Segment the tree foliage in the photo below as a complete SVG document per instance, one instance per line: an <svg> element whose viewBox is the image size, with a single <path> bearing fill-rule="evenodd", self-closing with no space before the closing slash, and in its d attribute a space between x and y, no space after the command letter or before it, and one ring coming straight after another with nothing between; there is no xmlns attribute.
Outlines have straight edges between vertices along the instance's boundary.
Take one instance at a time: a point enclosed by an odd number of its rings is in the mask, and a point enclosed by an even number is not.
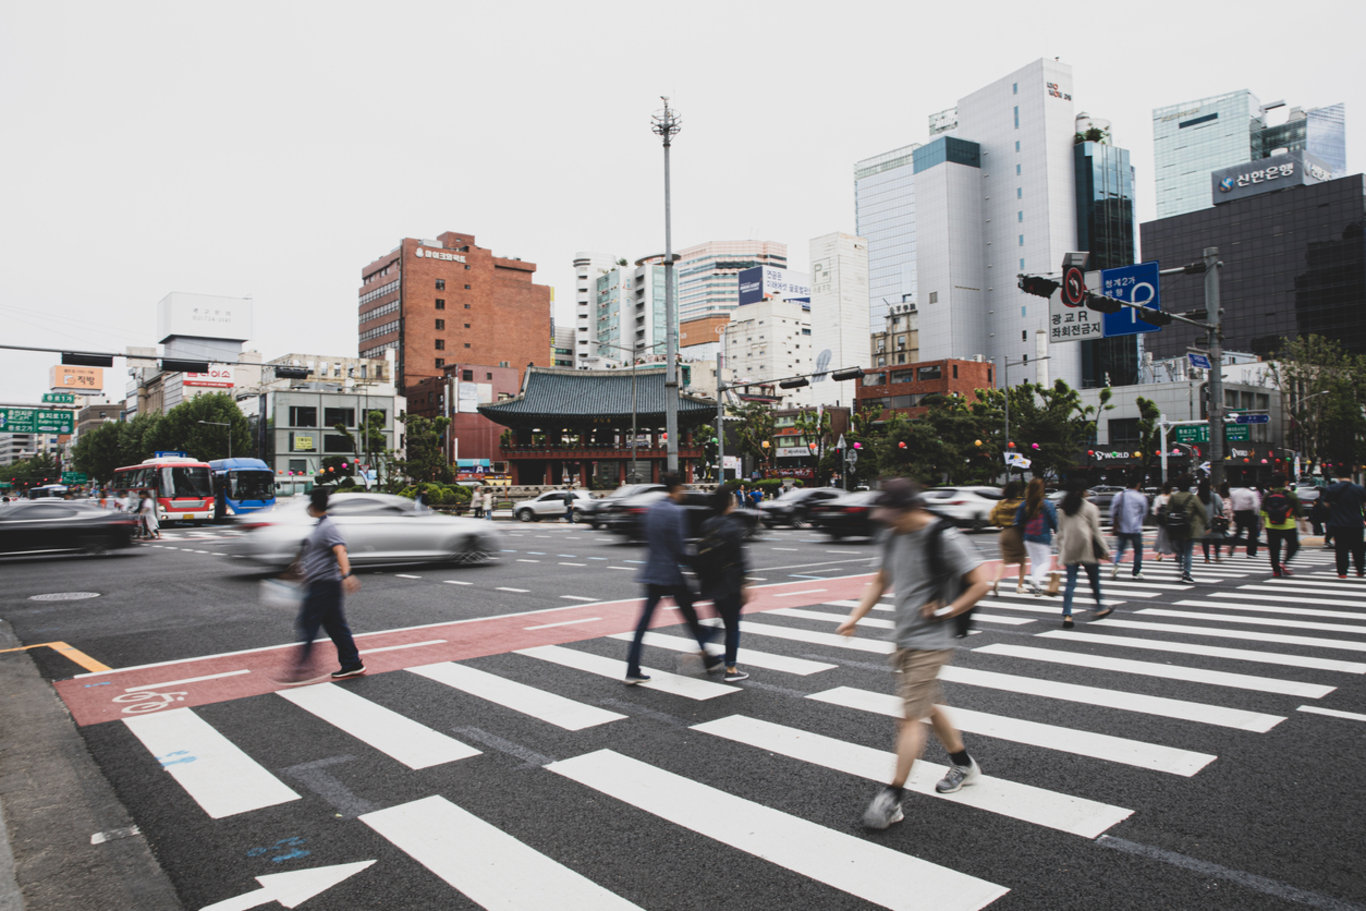
<svg viewBox="0 0 1366 911"><path fill-rule="evenodd" d="M405 415L406 458L402 460L394 459L392 468L414 482L431 482L450 483L454 477L449 459L445 456L445 435L451 419L445 417L429 418Z"/></svg>
<svg viewBox="0 0 1366 911"><path fill-rule="evenodd" d="M757 461L761 461L771 457L775 425L775 421L772 407L768 404L756 402L749 402L735 409L740 420L736 429L736 439L741 453Z"/></svg>
<svg viewBox="0 0 1366 911"><path fill-rule="evenodd" d="M1316 335L1288 339L1268 369L1267 378L1280 394L1283 414L1287 417L1288 437L1291 446L1310 461L1358 465L1366 463L1366 419L1361 411L1366 399L1366 356L1348 352L1335 340Z"/></svg>

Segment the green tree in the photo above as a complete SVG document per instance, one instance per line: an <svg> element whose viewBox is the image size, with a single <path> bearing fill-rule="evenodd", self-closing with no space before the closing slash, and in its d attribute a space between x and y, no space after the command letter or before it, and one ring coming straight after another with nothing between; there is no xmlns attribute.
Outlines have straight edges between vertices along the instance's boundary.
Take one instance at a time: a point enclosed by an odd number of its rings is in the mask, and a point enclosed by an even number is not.
<svg viewBox="0 0 1366 911"><path fill-rule="evenodd" d="M190 457L204 460L250 456L254 449L248 421L229 394L219 393L199 396L185 401L169 410L156 425L151 435L155 450L184 450Z"/></svg>
<svg viewBox="0 0 1366 911"><path fill-rule="evenodd" d="M739 421L736 430L739 452L757 462L764 462L772 456L775 421L771 406L765 403L749 402L735 409Z"/></svg>
<svg viewBox="0 0 1366 911"><path fill-rule="evenodd" d="M1139 450L1142 454L1142 470L1145 476L1151 472L1156 465L1160 464L1161 432L1159 425L1161 418L1161 410L1154 402L1139 395L1136 399L1136 404L1139 410L1138 430L1139 440Z"/></svg>
<svg viewBox="0 0 1366 911"><path fill-rule="evenodd" d="M112 479L114 470L122 465L120 449L120 423L111 421L82 432L71 450L72 463L76 470L86 473L91 479L104 483Z"/></svg>
<svg viewBox="0 0 1366 911"><path fill-rule="evenodd" d="M805 444L816 462L815 483L824 486L833 472L838 469L839 455L830 450L831 414L827 411L811 411L803 410L796 415L793 422L794 429L800 434ZM810 443L816 443L815 451L810 450Z"/></svg>
<svg viewBox="0 0 1366 911"><path fill-rule="evenodd" d="M1363 462L1362 441L1366 428L1360 408L1366 400L1366 356L1349 353L1337 341L1316 335L1287 339L1268 369L1268 379L1281 395L1282 409L1288 420L1287 443L1309 461L1359 464Z"/></svg>
<svg viewBox="0 0 1366 911"><path fill-rule="evenodd" d="M433 482L448 483L453 480L451 465L445 454L445 433L451 422L449 418L441 417L430 419L417 416L405 415L406 459L394 461L393 467L414 482Z"/></svg>
<svg viewBox="0 0 1366 911"><path fill-rule="evenodd" d="M1059 378L1050 386L1028 383L1010 388L1011 441L1016 443L1015 450L1031 460L1031 471L1037 477L1060 478L1072 467L1083 462L1085 450L1095 440L1097 420L1102 412L1114 408L1109 403L1112 393L1108 387L1100 390L1098 406L1084 406L1078 391Z"/></svg>
<svg viewBox="0 0 1366 911"><path fill-rule="evenodd" d="M16 461L0 469L3 473L3 479L11 484L13 491L20 492L33 487L60 482L60 470L54 455L47 453L41 453L33 457Z"/></svg>

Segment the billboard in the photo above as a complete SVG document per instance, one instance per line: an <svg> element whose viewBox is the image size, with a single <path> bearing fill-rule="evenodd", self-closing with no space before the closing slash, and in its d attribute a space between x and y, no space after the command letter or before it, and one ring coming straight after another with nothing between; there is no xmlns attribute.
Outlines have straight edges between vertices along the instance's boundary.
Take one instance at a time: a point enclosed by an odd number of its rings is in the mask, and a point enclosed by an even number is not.
<svg viewBox="0 0 1366 911"><path fill-rule="evenodd" d="M235 387L234 366L226 364L210 364L208 372L187 372L182 374L182 382L184 386L230 389Z"/></svg>
<svg viewBox="0 0 1366 911"><path fill-rule="evenodd" d="M55 392L70 392L86 394L99 394L103 388L103 368L65 365L56 365L49 369L50 389Z"/></svg>
<svg viewBox="0 0 1366 911"><path fill-rule="evenodd" d="M1212 202L1217 205L1290 186L1299 186L1320 183L1331 179L1331 170L1317 160L1301 151L1295 151L1224 168L1211 172Z"/></svg>
<svg viewBox="0 0 1366 911"><path fill-rule="evenodd" d="M739 291L738 303L742 305L755 303L770 298L800 301L806 303L810 302L810 281L808 275L776 267L758 266L742 270L738 273Z"/></svg>
<svg viewBox="0 0 1366 911"><path fill-rule="evenodd" d="M161 299L157 306L157 325L158 339L163 343L169 338L175 336L220 339L232 341L246 341L252 337L252 301L248 299L174 292Z"/></svg>

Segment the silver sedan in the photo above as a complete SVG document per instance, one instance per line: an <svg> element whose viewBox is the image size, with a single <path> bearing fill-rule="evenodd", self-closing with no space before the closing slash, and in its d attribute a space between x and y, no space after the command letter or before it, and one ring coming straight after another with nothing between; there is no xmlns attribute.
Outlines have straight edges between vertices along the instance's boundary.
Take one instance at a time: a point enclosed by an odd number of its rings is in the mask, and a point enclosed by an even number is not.
<svg viewBox="0 0 1366 911"><path fill-rule="evenodd" d="M447 516L401 496L372 493L334 495L327 511L345 538L350 561L357 566L443 562L476 564L485 562L501 550L500 533L486 520ZM263 565L283 569L295 559L315 520L307 514L308 499L300 496L271 510L253 513L238 524L247 531L236 552Z"/></svg>

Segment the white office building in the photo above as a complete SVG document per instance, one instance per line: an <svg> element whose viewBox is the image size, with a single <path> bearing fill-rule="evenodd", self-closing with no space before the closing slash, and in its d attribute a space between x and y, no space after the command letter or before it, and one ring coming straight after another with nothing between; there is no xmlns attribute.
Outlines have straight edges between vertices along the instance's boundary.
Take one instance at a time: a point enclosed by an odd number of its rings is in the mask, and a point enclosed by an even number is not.
<svg viewBox="0 0 1366 911"><path fill-rule="evenodd" d="M599 353L594 343L597 338L596 303L598 278L616 268L622 260L618 257L600 253L581 252L576 254L573 263L576 275L575 286L575 333L574 356L575 366L583 367L589 358Z"/></svg>
<svg viewBox="0 0 1366 911"><path fill-rule="evenodd" d="M811 373L812 366L812 329L809 312L801 301L774 298L737 307L724 334L726 379L728 383L767 382ZM812 403L811 386L780 390L774 383L774 392L782 397L782 407L801 407Z"/></svg>
<svg viewBox="0 0 1366 911"><path fill-rule="evenodd" d="M678 261L675 268L677 288L678 315L681 322L712 315L729 315L739 303L738 275L741 271L760 266L787 267L787 244L771 241L745 240L741 241L711 241L677 250Z"/></svg>
<svg viewBox="0 0 1366 911"><path fill-rule="evenodd" d="M813 402L838 405L842 395L846 406L852 404L853 388L832 379L826 372L843 368L871 366L869 347L869 275L868 242L860 236L837 232L810 240L811 280L810 324L813 341L812 371L819 375L812 378L811 393Z"/></svg>
<svg viewBox="0 0 1366 911"><path fill-rule="evenodd" d="M894 305L913 303L916 284L916 215L913 154L920 145L912 144L857 162L854 171L856 233L867 240L869 267L869 333L882 331L887 314Z"/></svg>
<svg viewBox="0 0 1366 911"><path fill-rule="evenodd" d="M595 369L630 363L634 360L662 356L666 342L665 297L665 272L662 255L640 259L632 267L623 259L596 254L578 254L574 261L576 272L576 327L574 343L574 367Z"/></svg>

